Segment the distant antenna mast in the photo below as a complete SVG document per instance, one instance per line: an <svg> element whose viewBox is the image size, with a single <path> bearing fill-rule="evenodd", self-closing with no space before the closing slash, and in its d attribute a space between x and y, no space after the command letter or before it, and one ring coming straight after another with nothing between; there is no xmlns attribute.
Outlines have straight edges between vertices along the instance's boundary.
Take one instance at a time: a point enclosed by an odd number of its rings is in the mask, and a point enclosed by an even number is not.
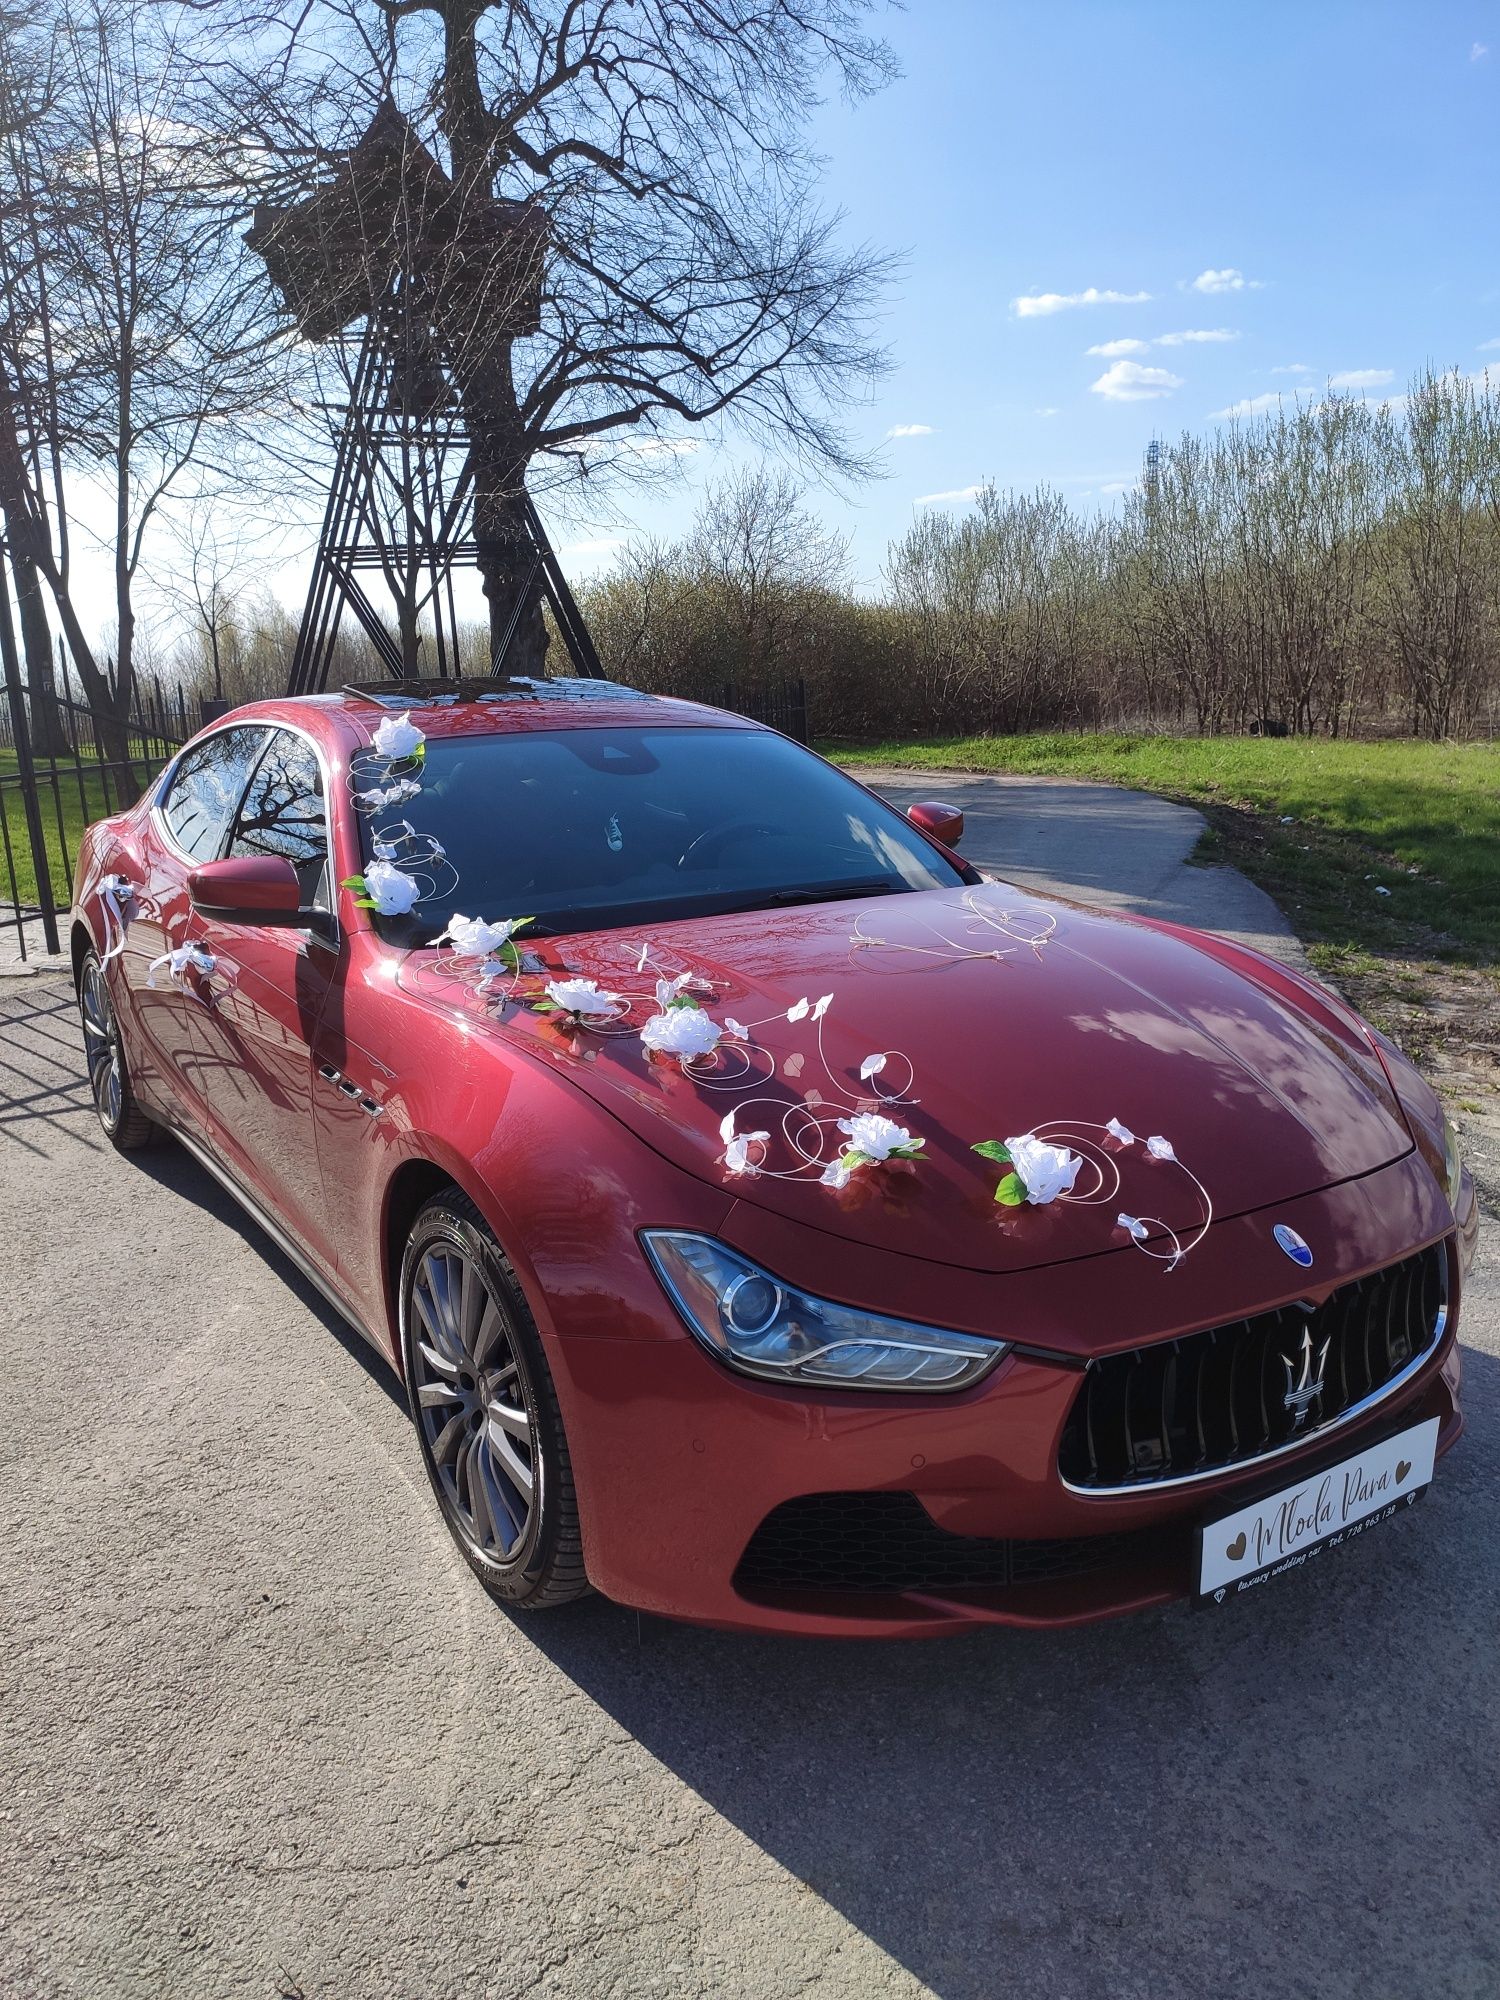
<svg viewBox="0 0 1500 2000"><path fill-rule="evenodd" d="M1153 436L1145 451L1142 485L1148 506L1154 507L1158 497L1161 454L1161 441Z"/></svg>

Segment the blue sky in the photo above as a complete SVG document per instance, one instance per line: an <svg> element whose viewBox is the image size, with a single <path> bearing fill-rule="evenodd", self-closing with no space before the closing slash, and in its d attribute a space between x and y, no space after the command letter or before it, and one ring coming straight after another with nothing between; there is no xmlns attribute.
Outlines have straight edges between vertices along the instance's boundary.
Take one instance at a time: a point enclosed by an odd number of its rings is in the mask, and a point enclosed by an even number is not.
<svg viewBox="0 0 1500 2000"><path fill-rule="evenodd" d="M1236 404L1349 376L1352 393L1389 394L1425 363L1476 370L1500 354L1500 5L1318 0L1123 5L915 0L886 29L906 72L900 82L857 110L831 103L819 121L829 203L847 209L849 232L907 253L885 326L896 367L855 424L865 442L883 442L886 477L852 493L814 496L823 516L849 534L860 580L876 583L888 543L923 505L951 505L980 480L1024 487L1047 481L1086 505L1116 505L1151 435L1211 428ZM726 462L723 450L688 456L682 490L619 503L628 521L655 533L676 533L692 515L696 483ZM560 533L575 573L607 564L620 523ZM1122 294L1121 302L1050 304L1091 294Z"/></svg>

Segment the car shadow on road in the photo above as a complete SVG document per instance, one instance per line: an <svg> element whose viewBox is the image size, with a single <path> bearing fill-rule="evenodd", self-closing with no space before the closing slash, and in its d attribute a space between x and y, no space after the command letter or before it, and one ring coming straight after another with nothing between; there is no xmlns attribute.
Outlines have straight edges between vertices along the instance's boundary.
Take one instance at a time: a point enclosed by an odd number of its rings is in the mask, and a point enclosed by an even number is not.
<svg viewBox="0 0 1500 2000"><path fill-rule="evenodd" d="M228 1191L180 1145L166 1140L131 1156L133 1164L158 1185L194 1205L237 1234L266 1264L307 1310L361 1367L370 1379L405 1413L407 1406L405 1390L388 1361L362 1338Z"/></svg>
<svg viewBox="0 0 1500 2000"><path fill-rule="evenodd" d="M950 1643L822 1643L720 1634L641 1618L600 1601L517 1628L691 1789L944 2000L990 2000L999 1995L1190 1995L1492 1994L1500 1988L1500 1926L1491 1863L1500 1815L1494 1780L1500 1733L1492 1687L1499 1569L1492 1502L1500 1427L1500 1362L1471 1348L1466 1355L1469 1431L1419 1506L1326 1562L1217 1611L1175 1608L1086 1629L1049 1634L989 1628Z"/></svg>

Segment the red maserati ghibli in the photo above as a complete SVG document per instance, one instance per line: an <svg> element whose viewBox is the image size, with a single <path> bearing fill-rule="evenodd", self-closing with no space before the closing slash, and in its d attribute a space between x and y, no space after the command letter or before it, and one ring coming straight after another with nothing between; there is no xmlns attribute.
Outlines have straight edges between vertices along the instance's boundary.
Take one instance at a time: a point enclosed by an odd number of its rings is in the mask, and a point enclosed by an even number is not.
<svg viewBox="0 0 1500 2000"><path fill-rule="evenodd" d="M380 687L245 707L193 739L136 806L89 831L71 931L90 1082L104 1131L123 1152L170 1130L400 1373L436 1503L478 1579L507 1606L550 1607L594 1587L627 1605L723 1626L842 1636L951 1633L980 1622L1064 1625L1186 1596L1221 1603L1316 1560L1414 1502L1461 1431L1457 1316L1477 1230L1475 1195L1436 1097L1399 1053L1326 990L1225 939L1039 897L981 875L960 858L961 816L937 805L900 814L813 754L742 718L597 682L476 682Z"/></svg>

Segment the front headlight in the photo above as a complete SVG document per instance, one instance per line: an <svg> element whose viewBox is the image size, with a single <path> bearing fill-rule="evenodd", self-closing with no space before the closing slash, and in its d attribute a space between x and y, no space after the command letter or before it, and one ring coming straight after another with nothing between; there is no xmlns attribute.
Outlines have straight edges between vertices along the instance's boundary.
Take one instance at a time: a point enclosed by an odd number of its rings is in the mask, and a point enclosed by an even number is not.
<svg viewBox="0 0 1500 2000"><path fill-rule="evenodd" d="M656 1270L690 1330L722 1361L748 1374L778 1381L863 1389L952 1390L977 1382L1007 1352L1007 1343L858 1311L805 1293L780 1281L717 1240L683 1231L643 1231L642 1241Z"/></svg>
<svg viewBox="0 0 1500 2000"><path fill-rule="evenodd" d="M1456 1213L1461 1186L1463 1168L1457 1129L1451 1117L1444 1115L1444 1169L1445 1189L1450 1206Z"/></svg>

